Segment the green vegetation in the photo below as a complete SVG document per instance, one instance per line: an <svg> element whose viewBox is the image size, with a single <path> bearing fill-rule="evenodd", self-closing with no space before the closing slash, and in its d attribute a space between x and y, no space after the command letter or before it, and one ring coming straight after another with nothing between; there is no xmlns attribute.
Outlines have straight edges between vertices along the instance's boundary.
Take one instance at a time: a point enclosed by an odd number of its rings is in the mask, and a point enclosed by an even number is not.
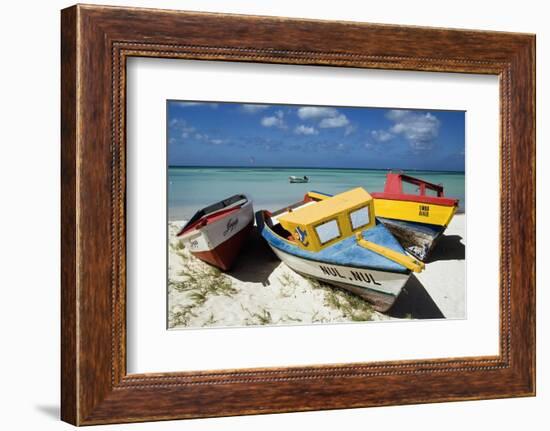
<svg viewBox="0 0 550 431"><path fill-rule="evenodd" d="M233 285L232 281L219 270L204 263L190 258L187 253L182 244L181 247L177 245L172 248L177 255L182 259L182 264L183 268L178 274L179 280L168 280L168 288L169 292L188 292L187 299L190 303L184 306L178 305L169 310L169 327L180 326L189 326L191 317L197 317L196 310L206 303L211 296L225 296L230 297L240 292ZM209 320L214 321L214 316L212 315ZM208 322L204 323L207 327Z"/></svg>
<svg viewBox="0 0 550 431"><path fill-rule="evenodd" d="M197 317L197 315L193 312L196 305L192 304L183 307L179 306L173 307L169 314L169 327L171 328L177 326L185 326L189 325L189 322L192 317Z"/></svg>
<svg viewBox="0 0 550 431"><path fill-rule="evenodd" d="M241 309L251 317L245 319L245 325L268 325L274 323L271 314L268 310L264 308L261 312L257 313L253 313L243 305L241 303Z"/></svg>
<svg viewBox="0 0 550 431"><path fill-rule="evenodd" d="M291 274L285 273L278 277L278 280L281 285L281 296L286 298L292 296L295 292L299 285L299 283Z"/></svg>
<svg viewBox="0 0 550 431"><path fill-rule="evenodd" d="M172 246L173 250L180 251L185 249L185 247L183 241L179 240L172 244L171 243L171 248Z"/></svg>
<svg viewBox="0 0 550 431"><path fill-rule="evenodd" d="M177 301L171 300L171 304L177 303L169 308L168 324L170 328L202 325L203 327L214 326L221 324L220 317L211 312L208 303L209 299L218 296L232 297L240 292L230 278L218 269L192 257L181 241L174 241L170 246L171 268L178 267L177 275L168 280L169 295L177 295ZM270 307L250 310L241 304L243 314L241 322L245 325L267 325L301 323L328 323L336 321L365 321L372 320L376 315L372 306L361 298L343 290L328 285L313 279L307 279L313 291L307 289L300 289L301 281L294 273L284 272L279 275L277 280L280 285L279 294L281 299L296 297L297 293L312 294L324 302L325 309L320 309L310 317L303 319L300 314L292 313L280 315L274 314Z"/></svg>
<svg viewBox="0 0 550 431"><path fill-rule="evenodd" d="M308 278L310 285L315 289L321 289L324 294L324 302L326 306L340 312L344 318L354 321L368 321L373 320L375 311L372 305L358 296L348 292L328 285L320 282L317 280ZM316 322L316 312L312 318L312 322Z"/></svg>
<svg viewBox="0 0 550 431"><path fill-rule="evenodd" d="M254 318L258 321L258 324L263 325L267 325L273 323L272 317L270 312L266 309L263 309L261 313L253 313L252 316Z"/></svg>
<svg viewBox="0 0 550 431"><path fill-rule="evenodd" d="M299 323L303 322L303 320L299 318L288 316L290 315L284 315L280 320L280 322L285 323L291 322L295 322Z"/></svg>
<svg viewBox="0 0 550 431"><path fill-rule="evenodd" d="M210 313L210 315L208 319L204 322L202 326L205 327L214 326L217 322L218 321L214 318L214 314L212 313Z"/></svg>

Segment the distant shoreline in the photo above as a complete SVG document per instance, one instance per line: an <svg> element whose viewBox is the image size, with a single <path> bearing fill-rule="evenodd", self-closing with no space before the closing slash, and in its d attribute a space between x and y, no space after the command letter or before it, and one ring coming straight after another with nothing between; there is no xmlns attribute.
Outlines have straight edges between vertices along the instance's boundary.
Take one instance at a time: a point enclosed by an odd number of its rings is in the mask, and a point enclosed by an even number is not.
<svg viewBox="0 0 550 431"><path fill-rule="evenodd" d="M465 171L432 170L426 169L396 168L359 168L337 167L315 167L293 166L258 166L254 165L240 166L217 166L195 165L168 165L168 168L182 168L187 169L191 168L202 169L290 169L303 170L312 169L335 170L339 170L362 171L366 170L373 171L393 171L400 172L398 171L419 172L443 173L450 174L460 174L465 175Z"/></svg>

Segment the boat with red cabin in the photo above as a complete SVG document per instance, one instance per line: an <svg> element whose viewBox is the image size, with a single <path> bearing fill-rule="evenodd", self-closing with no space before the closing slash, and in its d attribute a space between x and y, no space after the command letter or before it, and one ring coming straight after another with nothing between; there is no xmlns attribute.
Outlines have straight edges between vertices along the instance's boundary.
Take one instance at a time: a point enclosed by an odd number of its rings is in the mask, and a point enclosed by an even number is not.
<svg viewBox="0 0 550 431"><path fill-rule="evenodd" d="M237 194L213 204L198 211L182 228L177 235L194 256L208 263L225 271L231 269L254 223L254 217L252 200L244 194Z"/></svg>
<svg viewBox="0 0 550 431"><path fill-rule="evenodd" d="M435 184L401 173L388 172L383 192L371 193L374 200L374 208L376 217L386 226L399 241L406 251L421 260L425 260L451 221L458 208L459 199L445 197L443 185ZM416 194L404 190L406 185L416 186L417 190Z"/></svg>

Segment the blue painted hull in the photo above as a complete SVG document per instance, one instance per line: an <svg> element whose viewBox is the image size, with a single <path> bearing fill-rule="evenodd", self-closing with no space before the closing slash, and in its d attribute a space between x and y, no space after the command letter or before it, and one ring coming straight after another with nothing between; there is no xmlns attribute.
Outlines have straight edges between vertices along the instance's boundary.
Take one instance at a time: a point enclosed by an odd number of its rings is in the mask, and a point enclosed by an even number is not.
<svg viewBox="0 0 550 431"><path fill-rule="evenodd" d="M266 222L264 212L259 210L256 214L257 226L262 236L268 243L276 255L293 270L303 275L340 287L360 296L373 304L375 309L384 312L390 308L400 293L404 285L410 276L410 270L403 266L358 244L354 236L348 237L318 252L312 252L302 249L281 237ZM398 252L404 253L404 249L383 224L379 224L374 227L363 232L363 237L367 240L382 245Z"/></svg>

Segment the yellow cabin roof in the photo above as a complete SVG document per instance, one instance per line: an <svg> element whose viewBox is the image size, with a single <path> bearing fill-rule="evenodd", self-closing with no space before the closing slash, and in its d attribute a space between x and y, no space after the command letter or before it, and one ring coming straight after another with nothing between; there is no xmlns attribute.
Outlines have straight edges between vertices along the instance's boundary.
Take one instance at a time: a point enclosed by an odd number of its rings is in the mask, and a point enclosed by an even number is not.
<svg viewBox="0 0 550 431"><path fill-rule="evenodd" d="M292 223L302 225L309 225L342 212L368 203L372 198L365 189L359 187L354 189L344 192L315 203L315 204L296 209L279 217L279 221L285 223Z"/></svg>

